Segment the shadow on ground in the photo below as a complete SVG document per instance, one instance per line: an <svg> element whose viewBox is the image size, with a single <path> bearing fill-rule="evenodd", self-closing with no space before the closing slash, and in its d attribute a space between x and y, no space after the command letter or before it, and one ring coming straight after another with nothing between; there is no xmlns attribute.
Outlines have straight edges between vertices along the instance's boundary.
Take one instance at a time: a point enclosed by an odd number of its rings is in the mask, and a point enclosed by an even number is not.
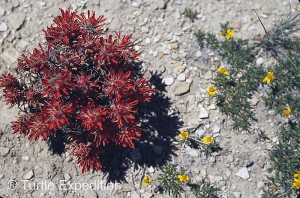
<svg viewBox="0 0 300 198"><path fill-rule="evenodd" d="M167 163L175 153L174 152L176 148L171 143L174 138L178 133L179 129L183 124L179 121L178 112L172 108L172 105L168 97L163 94L166 92L161 76L156 73L152 73L150 80L151 84L155 86L156 92L152 97L151 102L143 104L139 107L138 117L141 121L142 135L140 141L136 142L136 149L126 149L118 147L114 147L108 148L101 160L103 165L102 171L107 174L107 182L117 182L124 181L126 171L133 165L135 169L145 166L146 167L159 167Z"/></svg>

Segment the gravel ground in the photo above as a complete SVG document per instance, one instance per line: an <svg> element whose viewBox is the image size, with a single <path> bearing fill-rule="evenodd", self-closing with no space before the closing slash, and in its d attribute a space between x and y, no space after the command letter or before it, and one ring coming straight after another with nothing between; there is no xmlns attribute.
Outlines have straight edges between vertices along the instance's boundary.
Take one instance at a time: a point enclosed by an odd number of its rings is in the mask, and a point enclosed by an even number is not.
<svg viewBox="0 0 300 198"><path fill-rule="evenodd" d="M0 73L6 73L14 68L16 59L22 52L31 51L40 42L44 42L42 29L52 24L53 17L59 15L59 8L66 8L70 6L74 10L86 13L88 9L95 10L97 15L104 15L107 19L106 32L119 31L124 34L132 33L138 44L135 49L141 50L142 69L157 88L161 90L157 98L152 104L156 118L147 117L153 128L145 127L145 134L150 134L149 147L143 147L143 143L147 142L145 136L135 151L126 150L107 163L102 172L89 172L83 175L75 160L67 153L53 154L46 142L30 142L25 137L12 134L9 123L18 113L18 108L8 108L2 100L0 104L0 193L0 197L145 197L168 197L156 192L155 184L151 187L141 187L141 178L147 173L154 181L159 173L159 166L169 161L185 166L191 173L193 182L200 181L202 177L207 177L219 186L219 197L244 198L259 197L266 181L267 169L270 165L268 161L268 152L277 142L276 127L286 121L275 117L273 112L265 109L263 104L257 101L257 96L251 101L259 110L257 122L252 133L238 132L231 129L231 121L220 113L213 99L206 94L206 90L211 84L218 64L223 64L217 55L207 49L202 50L198 47L194 34L199 29L219 34L220 23L230 22L236 32L235 36L251 40L259 38L265 33L253 10L257 10L267 30L268 30L281 18L299 7L298 1L268 0L254 0L250 1L232 0L135 0L62 1L0 0ZM208 158L185 145L179 145L176 135L183 128L201 134L214 135L223 150ZM98 182L99 189L93 190L75 189L76 183L80 184ZM185 8L196 10L198 14L194 22L184 17ZM271 141L258 141L257 129L264 129ZM256 60L269 65L268 57L263 55ZM105 181L118 182L113 185L106 186ZM188 192L185 196L193 197Z"/></svg>

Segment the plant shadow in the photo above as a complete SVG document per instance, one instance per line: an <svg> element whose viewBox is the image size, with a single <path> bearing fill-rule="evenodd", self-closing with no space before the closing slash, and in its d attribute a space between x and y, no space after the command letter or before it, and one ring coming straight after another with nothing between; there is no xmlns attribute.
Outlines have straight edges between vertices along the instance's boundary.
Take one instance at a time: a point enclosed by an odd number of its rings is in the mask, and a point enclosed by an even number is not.
<svg viewBox="0 0 300 198"><path fill-rule="evenodd" d="M172 142L178 133L179 129L182 125L182 123L179 119L178 112L174 109L172 109L172 104L169 98L165 96L166 88L162 81L161 75L155 73L151 73L150 83L155 86L155 94L153 94L149 103L141 104L138 109L137 119L141 121L142 136L141 136L140 140L135 142L136 149L123 148L112 146L108 147L101 160L103 167L101 170L107 175L107 182L116 182L125 181L125 176L126 172L132 165L135 170L141 167L160 167L170 161L172 155L175 155L176 148Z"/></svg>

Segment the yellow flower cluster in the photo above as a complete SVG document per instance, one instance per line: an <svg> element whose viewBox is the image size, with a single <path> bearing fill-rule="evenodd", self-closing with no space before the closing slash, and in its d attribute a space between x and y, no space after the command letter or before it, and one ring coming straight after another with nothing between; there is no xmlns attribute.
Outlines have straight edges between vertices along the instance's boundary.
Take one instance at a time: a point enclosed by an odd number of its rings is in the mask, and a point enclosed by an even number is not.
<svg viewBox="0 0 300 198"><path fill-rule="evenodd" d="M190 177L188 175L184 174L180 174L177 176L179 181L183 183L186 182L190 181ZM144 176L142 183L142 186L147 186L152 184L152 180L148 177L150 176L145 175L147 176Z"/></svg>
<svg viewBox="0 0 300 198"><path fill-rule="evenodd" d="M213 86L209 87L209 89L207 91L207 93L211 96L215 96L216 94L217 88Z"/></svg>
<svg viewBox="0 0 300 198"><path fill-rule="evenodd" d="M233 37L235 33L234 30L233 30L230 28L229 28L225 31L227 32L221 32L221 35L224 36L225 36L226 40L228 40Z"/></svg>
<svg viewBox="0 0 300 198"><path fill-rule="evenodd" d="M179 135L178 135L180 139L188 139L189 137L189 132L182 130L181 130Z"/></svg>
<svg viewBox="0 0 300 198"><path fill-rule="evenodd" d="M214 138L210 136L207 136L202 138L202 142L209 145L210 144L214 141Z"/></svg>
<svg viewBox="0 0 300 198"><path fill-rule="evenodd" d="M218 88L214 86L210 86L208 90L207 91L208 95L213 96L217 95L216 94L216 90L217 92ZM221 67L217 69L217 72L221 74L229 76L230 74L227 70L226 68L222 67Z"/></svg>
<svg viewBox="0 0 300 198"><path fill-rule="evenodd" d="M283 115L287 117L292 113L290 112L292 112L290 107L286 107L288 108L285 108L282 112Z"/></svg>
<svg viewBox="0 0 300 198"><path fill-rule="evenodd" d="M268 72L264 79L263 78L263 83L267 83L268 85L272 82L270 81L273 80L276 78L274 74L274 72Z"/></svg>
<svg viewBox="0 0 300 198"><path fill-rule="evenodd" d="M144 176L142 183L142 186L151 185L152 184L152 180L147 176Z"/></svg>
<svg viewBox="0 0 300 198"><path fill-rule="evenodd" d="M226 40L228 40L234 36L235 32L230 28L228 28L226 32L221 32L222 35L225 36ZM207 93L211 96L215 96L216 94L217 88L213 86L211 86L207 91ZM222 67L221 67L217 69L217 72L221 74L229 76L230 74L227 70L226 68Z"/></svg>
<svg viewBox="0 0 300 198"><path fill-rule="evenodd" d="M221 74L229 76L230 74L227 70L227 69L223 67L219 67L221 68L218 68L217 72Z"/></svg>
<svg viewBox="0 0 300 198"><path fill-rule="evenodd" d="M232 29L228 28L226 32L226 40L228 40L232 37L233 37L235 33Z"/></svg>
<svg viewBox="0 0 300 198"><path fill-rule="evenodd" d="M179 181L182 182L188 182L190 179L190 177L184 174L179 174L178 177Z"/></svg>
<svg viewBox="0 0 300 198"><path fill-rule="evenodd" d="M300 189L300 171L299 171L295 174L294 175L294 181L292 185L292 188Z"/></svg>

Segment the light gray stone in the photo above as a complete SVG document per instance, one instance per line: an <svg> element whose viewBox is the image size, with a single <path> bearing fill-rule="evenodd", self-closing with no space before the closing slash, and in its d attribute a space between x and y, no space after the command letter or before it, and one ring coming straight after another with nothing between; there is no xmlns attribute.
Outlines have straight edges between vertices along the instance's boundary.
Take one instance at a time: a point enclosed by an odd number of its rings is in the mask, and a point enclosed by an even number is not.
<svg viewBox="0 0 300 198"><path fill-rule="evenodd" d="M140 198L139 194L135 191L134 190L131 194L131 198Z"/></svg>
<svg viewBox="0 0 300 198"><path fill-rule="evenodd" d="M6 63L7 64L11 66L15 63L16 63L18 55L19 54L15 51L17 50L10 49L8 49L4 51L0 54L0 56Z"/></svg>
<svg viewBox="0 0 300 198"><path fill-rule="evenodd" d="M0 16L4 16L6 11L5 10L4 8L0 7Z"/></svg>
<svg viewBox="0 0 300 198"><path fill-rule="evenodd" d="M173 84L174 80L175 79L171 76L169 77L167 77L162 80L163 83L169 86Z"/></svg>
<svg viewBox="0 0 300 198"><path fill-rule="evenodd" d="M189 83L185 83L181 85L177 87L176 87L175 91L175 95L178 96L183 95L189 92L190 90L190 85Z"/></svg>
<svg viewBox="0 0 300 198"><path fill-rule="evenodd" d="M259 65L263 64L264 60L264 59L260 57L256 60L256 64Z"/></svg>
<svg viewBox="0 0 300 198"><path fill-rule="evenodd" d="M241 192L233 192L233 194L235 197L236 198L241 198L242 194Z"/></svg>
<svg viewBox="0 0 300 198"><path fill-rule="evenodd" d="M200 129L196 131L196 133L199 138L203 136L205 132L205 130L201 129Z"/></svg>
<svg viewBox="0 0 300 198"><path fill-rule="evenodd" d="M132 4L133 7L139 8L141 6L142 0L135 0Z"/></svg>
<svg viewBox="0 0 300 198"><path fill-rule="evenodd" d="M8 20L8 22L12 25L13 29L18 30L21 28L25 21L25 17L26 17L24 13L22 13L18 12L20 13L11 13L13 14L9 15Z"/></svg>
<svg viewBox="0 0 300 198"><path fill-rule="evenodd" d="M144 192L146 193L143 193L143 198L149 198L153 197L153 193L148 192Z"/></svg>
<svg viewBox="0 0 300 198"><path fill-rule="evenodd" d="M0 147L0 155L3 156L4 156L9 153L10 149L11 148L5 147Z"/></svg>
<svg viewBox="0 0 300 198"><path fill-rule="evenodd" d="M209 80L213 78L213 74L212 71L208 70L210 71L208 71L204 74L204 78L207 80Z"/></svg>
<svg viewBox="0 0 300 198"><path fill-rule="evenodd" d="M82 197L94 198L98 198L99 197L97 193L98 192L96 192L92 190L81 190L82 194Z"/></svg>
<svg viewBox="0 0 300 198"><path fill-rule="evenodd" d="M243 167L240 169L239 170L235 175L240 177L246 180L250 178L250 176L247 168L245 167Z"/></svg>
<svg viewBox="0 0 300 198"><path fill-rule="evenodd" d="M30 171L26 173L23 177L23 179L28 180L30 180L32 177L33 179L34 173L31 169Z"/></svg>
<svg viewBox="0 0 300 198"><path fill-rule="evenodd" d="M7 31L8 28L6 24L2 22L1 24L0 22L0 32L3 32Z"/></svg>
<svg viewBox="0 0 300 198"><path fill-rule="evenodd" d="M29 43L28 41L21 39L23 40L21 40L17 43L17 47L22 53L24 51Z"/></svg>
<svg viewBox="0 0 300 198"><path fill-rule="evenodd" d="M187 153L192 156L194 157L198 157L199 155L199 154L198 150L188 147L187 148Z"/></svg>
<svg viewBox="0 0 300 198"><path fill-rule="evenodd" d="M177 76L177 80L181 81L185 81L186 79L186 74L184 73L182 73Z"/></svg>
<svg viewBox="0 0 300 198"><path fill-rule="evenodd" d="M154 170L153 166L150 166L148 169L149 174L150 173L154 173L155 172L155 168Z"/></svg>
<svg viewBox="0 0 300 198"><path fill-rule="evenodd" d="M64 177L65 182L68 182L71 178L71 177L67 172L66 174L65 172Z"/></svg>
<svg viewBox="0 0 300 198"><path fill-rule="evenodd" d="M213 130L213 133L219 133L221 129L220 128L219 126L215 125L212 130Z"/></svg>
<svg viewBox="0 0 300 198"><path fill-rule="evenodd" d="M259 100L258 98L254 96L255 97L252 97L250 101L253 106L256 106L258 104Z"/></svg>
<svg viewBox="0 0 300 198"><path fill-rule="evenodd" d="M24 156L23 155L22 160L27 161L29 161L29 156Z"/></svg>
<svg viewBox="0 0 300 198"><path fill-rule="evenodd" d="M208 118L209 117L209 113L204 107L200 107L200 111L199 116L200 119Z"/></svg>

